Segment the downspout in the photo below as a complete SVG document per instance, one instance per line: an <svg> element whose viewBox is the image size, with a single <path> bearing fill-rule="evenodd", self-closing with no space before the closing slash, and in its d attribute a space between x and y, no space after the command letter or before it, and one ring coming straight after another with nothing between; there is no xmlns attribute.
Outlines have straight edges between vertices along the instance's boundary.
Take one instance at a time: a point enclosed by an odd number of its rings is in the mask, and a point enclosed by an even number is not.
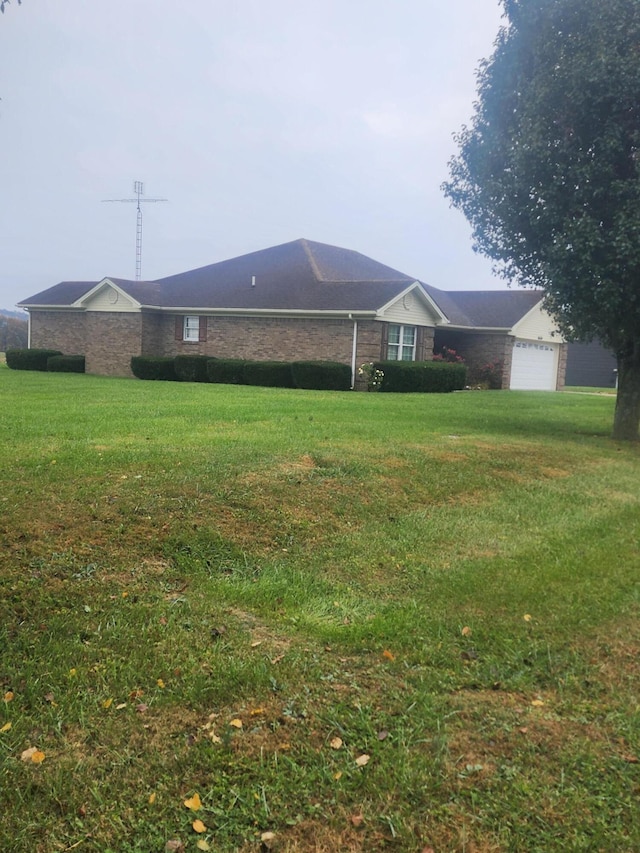
<svg viewBox="0 0 640 853"><path fill-rule="evenodd" d="M30 349L31 347L31 312L27 310L28 318L28 347L26 348Z"/></svg>
<svg viewBox="0 0 640 853"><path fill-rule="evenodd" d="M354 319L351 313L349 313L349 319L353 321L353 333L352 354L351 373L352 371L351 390L354 390L356 379L356 368L357 346L357 341L358 327L357 320Z"/></svg>

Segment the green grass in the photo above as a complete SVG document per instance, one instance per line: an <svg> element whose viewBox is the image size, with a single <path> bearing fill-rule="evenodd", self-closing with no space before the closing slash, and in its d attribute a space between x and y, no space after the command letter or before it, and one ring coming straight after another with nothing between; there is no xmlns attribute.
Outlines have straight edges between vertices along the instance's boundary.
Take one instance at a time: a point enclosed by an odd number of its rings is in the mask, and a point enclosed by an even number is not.
<svg viewBox="0 0 640 853"><path fill-rule="evenodd" d="M0 383L0 849L15 851L162 851L172 839L196 852L198 839L217 851L442 851L632 851L640 849L637 801L640 784L638 573L640 481L639 448L609 440L614 401L608 396L512 392L409 395L307 392L17 372L1 367ZM45 755L40 764L20 757L32 746ZM195 813L183 803L196 792L203 804ZM207 828L199 835L191 825L197 817Z"/></svg>

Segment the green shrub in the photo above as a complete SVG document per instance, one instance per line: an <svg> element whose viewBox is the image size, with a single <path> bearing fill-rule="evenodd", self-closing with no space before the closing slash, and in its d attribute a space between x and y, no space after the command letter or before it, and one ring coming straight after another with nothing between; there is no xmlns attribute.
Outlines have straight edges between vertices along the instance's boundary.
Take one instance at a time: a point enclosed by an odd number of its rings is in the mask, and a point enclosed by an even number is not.
<svg viewBox="0 0 640 853"><path fill-rule="evenodd" d="M244 363L243 374L243 378L244 384L258 386L262 386L288 388L294 387L290 362L262 361L248 361Z"/></svg>
<svg viewBox="0 0 640 853"><path fill-rule="evenodd" d="M207 368L207 364L211 357L203 355L179 355L174 358L175 371L179 380L191 382L208 382Z"/></svg>
<svg viewBox="0 0 640 853"><path fill-rule="evenodd" d="M207 371L208 381L213 383L230 384L243 384L243 369L246 361L239 359L211 358L207 364Z"/></svg>
<svg viewBox="0 0 640 853"><path fill-rule="evenodd" d="M339 391L350 390L351 386L351 366L339 362L325 361L298 361L291 364L292 377L295 387L303 389L326 390L335 390Z"/></svg>
<svg viewBox="0 0 640 853"><path fill-rule="evenodd" d="M47 370L51 372L62 372L85 373L85 356L81 355L56 355L48 357L47 364Z"/></svg>
<svg viewBox="0 0 640 853"><path fill-rule="evenodd" d="M384 375L380 391L387 392L405 392L444 393L464 389L466 382L466 368L464 364L439 361L413 362L402 361L384 361L375 363L375 368L382 370Z"/></svg>
<svg viewBox="0 0 640 853"><path fill-rule="evenodd" d="M17 370L28 370L47 371L47 363L49 358L53 356L61 356L62 352L58 350L48 349L8 349L6 353L6 362L8 367Z"/></svg>
<svg viewBox="0 0 640 853"><path fill-rule="evenodd" d="M131 369L135 377L145 380L154 380L177 381L178 377L175 370L174 357L157 357L135 356L131 358Z"/></svg>

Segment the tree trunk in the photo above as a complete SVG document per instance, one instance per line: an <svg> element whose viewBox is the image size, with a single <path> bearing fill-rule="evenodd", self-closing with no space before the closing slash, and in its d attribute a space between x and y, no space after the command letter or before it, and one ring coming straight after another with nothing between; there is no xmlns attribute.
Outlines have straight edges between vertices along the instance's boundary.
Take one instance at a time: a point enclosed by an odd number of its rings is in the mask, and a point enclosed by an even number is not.
<svg viewBox="0 0 640 853"><path fill-rule="evenodd" d="M616 440L622 440L635 441L639 440L640 410L640 360L635 352L632 356L624 357L618 356L618 386L612 438Z"/></svg>

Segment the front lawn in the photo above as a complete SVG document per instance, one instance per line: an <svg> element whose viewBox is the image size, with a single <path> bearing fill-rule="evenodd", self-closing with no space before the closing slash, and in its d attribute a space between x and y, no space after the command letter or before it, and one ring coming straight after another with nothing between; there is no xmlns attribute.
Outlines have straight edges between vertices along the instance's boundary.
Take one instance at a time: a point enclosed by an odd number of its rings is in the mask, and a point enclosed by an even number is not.
<svg viewBox="0 0 640 853"><path fill-rule="evenodd" d="M14 853L66 851L315 851L639 851L640 731L639 623L640 449L609 440L614 402L609 396L523 392L474 392L440 395L329 393L18 372L1 367L0 383L0 849Z"/></svg>

